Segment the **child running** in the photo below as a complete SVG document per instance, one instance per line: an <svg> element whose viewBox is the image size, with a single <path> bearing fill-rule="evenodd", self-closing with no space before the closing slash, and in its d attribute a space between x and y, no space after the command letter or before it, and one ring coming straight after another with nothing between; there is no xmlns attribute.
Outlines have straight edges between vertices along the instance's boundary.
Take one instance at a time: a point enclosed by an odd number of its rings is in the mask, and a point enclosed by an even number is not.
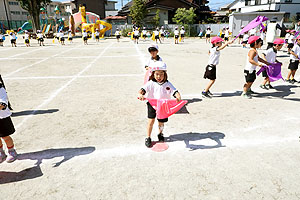
<svg viewBox="0 0 300 200"><path fill-rule="evenodd" d="M231 32L230 31L228 26L227 25L225 32L225 41L229 41L229 36Z"/></svg>
<svg viewBox="0 0 300 200"><path fill-rule="evenodd" d="M117 42L121 42L118 40L120 40L121 32L120 34L119 28L116 28L115 37L116 35Z"/></svg>
<svg viewBox="0 0 300 200"><path fill-rule="evenodd" d="M14 32L11 32L10 34L10 38L12 47L17 47L16 44L16 36Z"/></svg>
<svg viewBox="0 0 300 200"><path fill-rule="evenodd" d="M243 28L245 27L243 26L241 26L241 30L238 32L242 34L239 35L239 38L238 43L241 44L242 44L244 34L242 33L241 33Z"/></svg>
<svg viewBox="0 0 300 200"><path fill-rule="evenodd" d="M140 33L139 32L138 27L136 27L133 33L134 35L134 43L137 44L138 44L139 36Z"/></svg>
<svg viewBox="0 0 300 200"><path fill-rule="evenodd" d="M215 37L211 39L212 47L209 51L209 59L204 76L205 79L210 79L210 81L206 88L202 93L202 97L207 98L212 98L212 94L210 91L210 89L215 82L216 78L216 65L220 64L219 63L220 53L221 49L222 51L227 45L233 43L228 41L226 43L222 45L223 39L219 37Z"/></svg>
<svg viewBox="0 0 300 200"><path fill-rule="evenodd" d="M63 30L60 30L60 33L58 34L59 36L59 40L61 44L61 45L65 45L64 41L65 42L64 34Z"/></svg>
<svg viewBox="0 0 300 200"><path fill-rule="evenodd" d="M88 32L87 34L86 29L83 29L82 36L84 43L84 45L88 45L87 40L88 42Z"/></svg>
<svg viewBox="0 0 300 200"><path fill-rule="evenodd" d="M175 44L176 44L180 43L178 42L179 38L179 34L178 27L175 27L174 36L175 40Z"/></svg>
<svg viewBox="0 0 300 200"><path fill-rule="evenodd" d="M146 41L147 33L146 27L143 27L142 36L142 37L144 40L145 41Z"/></svg>
<svg viewBox="0 0 300 200"><path fill-rule="evenodd" d="M165 36L165 32L164 27L163 25L160 30L161 41L164 41Z"/></svg>
<svg viewBox="0 0 300 200"><path fill-rule="evenodd" d="M162 58L158 55L159 49L158 45L153 45L155 44L151 45L148 49L148 53L149 52L151 56L147 62L146 61L145 68L146 70L150 70L151 72L151 68L152 70L154 64L156 63L154 62L161 61L162 61Z"/></svg>
<svg viewBox="0 0 300 200"><path fill-rule="evenodd" d="M295 40L295 30L291 30L293 31L290 31L290 35L288 39L288 54L290 54L292 49L293 49Z"/></svg>
<svg viewBox="0 0 300 200"><path fill-rule="evenodd" d="M245 32L243 36L243 41L242 42L243 48L246 48L246 46L248 42L249 37L248 32Z"/></svg>
<svg viewBox="0 0 300 200"><path fill-rule="evenodd" d="M290 63L288 69L290 70L287 77L286 82L288 82L292 84L296 83L300 83L300 82L294 79L296 71L297 71L299 65L300 51L300 37L299 35L296 39L296 43L290 52Z"/></svg>
<svg viewBox="0 0 300 200"><path fill-rule="evenodd" d="M45 46L44 43L44 37L41 31L39 29L37 32L37 37L39 45L42 46L42 45Z"/></svg>
<svg viewBox="0 0 300 200"><path fill-rule="evenodd" d="M24 36L26 47L29 47L30 45L30 35L28 31L26 29L25 31L25 35Z"/></svg>
<svg viewBox="0 0 300 200"><path fill-rule="evenodd" d="M210 27L208 27L206 31L206 43L209 42L210 44L211 40L210 37L211 39L211 34L212 32Z"/></svg>
<svg viewBox="0 0 300 200"><path fill-rule="evenodd" d="M17 158L17 153L15 149L14 148L14 143L11 137L9 136L12 135L15 131L15 130L14 126L10 117L12 113L10 111L8 107L8 99L6 91L4 87L4 85L0 80L0 163L4 162L6 159L6 162L10 163L16 160ZM8 150L8 157L6 154L3 148L3 142L1 141L4 141Z"/></svg>
<svg viewBox="0 0 300 200"><path fill-rule="evenodd" d="M259 48L261 48L262 42L262 41L259 36L251 36L248 41L248 42L250 45L250 49L248 53L246 65L244 70L244 74L246 81L246 83L244 84L242 96L248 99L251 99L254 93L251 89L251 87L256 78L256 68L257 66L262 67L262 64L261 64L257 62L261 62L267 65L270 65L270 63L266 62L266 61L259 57L257 50Z"/></svg>
<svg viewBox="0 0 300 200"><path fill-rule="evenodd" d="M95 36L97 44L98 43L99 43L100 38L100 34L99 29L96 29Z"/></svg>
<svg viewBox="0 0 300 200"><path fill-rule="evenodd" d="M68 33L68 39L70 43L73 43L73 36L71 30L69 30Z"/></svg>
<svg viewBox="0 0 300 200"><path fill-rule="evenodd" d="M288 40L290 36L290 30L286 30L285 40L286 46L286 48L288 44Z"/></svg>
<svg viewBox="0 0 300 200"><path fill-rule="evenodd" d="M160 42L161 43L162 43L160 39L160 38L159 34L160 36L159 32L159 28L157 28L154 32L153 30L153 35L154 33L156 43L158 43L158 39Z"/></svg>
<svg viewBox="0 0 300 200"><path fill-rule="evenodd" d="M139 98L141 101L145 100L144 94L147 98L154 99L170 99L173 97L172 96L176 98L178 103L179 102L181 101L181 96L180 94L172 84L168 81L167 70L166 64L161 61L157 62L155 67L150 77L148 82L139 90ZM148 116L147 134L147 138L145 140L145 144L148 148L152 146L151 134L155 120L156 116L156 112L149 102L147 102ZM157 119L158 121L158 126L159 130L158 139L160 141L164 141L163 131L164 127L164 123L168 122L168 118L164 119Z"/></svg>
<svg viewBox="0 0 300 200"><path fill-rule="evenodd" d="M280 63L276 58L277 52L283 47L284 41L285 40L281 39L277 38L279 39L275 39L273 43L273 48L270 48L263 53L263 59L269 63ZM262 85L259 86L263 89L269 90L270 89L274 89L272 85L271 86L270 81L266 70L265 69L262 73L262 76L266 78L264 80L262 84Z"/></svg>

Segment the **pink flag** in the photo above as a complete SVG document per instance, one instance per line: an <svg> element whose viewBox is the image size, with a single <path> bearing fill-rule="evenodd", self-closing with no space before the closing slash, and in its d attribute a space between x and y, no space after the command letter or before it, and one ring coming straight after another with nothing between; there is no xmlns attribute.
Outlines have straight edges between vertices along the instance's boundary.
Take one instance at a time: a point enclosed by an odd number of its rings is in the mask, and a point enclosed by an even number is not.
<svg viewBox="0 0 300 200"><path fill-rule="evenodd" d="M149 99L147 98L148 101L151 105L156 111L157 117L159 119L163 119L167 118L172 115L179 111L188 101L184 100L183 100L178 103L176 99Z"/></svg>
<svg viewBox="0 0 300 200"><path fill-rule="evenodd" d="M242 29L242 31L238 34L234 40L236 40L239 36L240 35L246 32L247 32L252 29L262 24L262 22L267 21L268 19L267 17L263 16L259 16L257 17L253 20L246 26Z"/></svg>

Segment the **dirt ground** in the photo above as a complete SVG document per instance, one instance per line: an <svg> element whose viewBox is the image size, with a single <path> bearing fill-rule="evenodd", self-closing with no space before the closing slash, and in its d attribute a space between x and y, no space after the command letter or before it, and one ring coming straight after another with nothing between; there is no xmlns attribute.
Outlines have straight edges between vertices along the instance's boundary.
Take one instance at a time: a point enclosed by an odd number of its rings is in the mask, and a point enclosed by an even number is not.
<svg viewBox="0 0 300 200"><path fill-rule="evenodd" d="M150 56L147 51L150 41L141 41L137 46L124 37L119 44L113 39L102 40L99 44L90 39L89 45L84 46L81 39L75 39L73 44L62 46L47 39L45 48L37 46L36 41L32 41L32 47L26 48L20 38L17 49L10 47L7 40L0 50L1 67L0 71L5 81L9 97L14 110L12 119L17 130L13 136L19 157L13 164L4 163L0 164L0 199L167 199L235 200L282 199L295 200L300 199L300 158L299 130L300 124L300 84L290 84L280 81L273 83L275 90L263 90L258 87L263 79L260 75L252 87L258 93L251 101L240 96L244 82L243 71L248 51L237 44L232 44L221 52L220 63L217 67L217 81L211 90L214 94L213 99L202 99L201 93L208 81L202 78L208 59L208 51L210 45L199 39L189 39L176 46L171 38L160 45L160 55L167 64L169 79L189 103L179 113L171 116L164 130L169 150L159 153L145 147L147 116L146 103L137 100L137 91L142 87L144 72L144 60ZM278 60L283 62L282 74L286 78L289 59L285 48L278 53ZM153 132L152 139L157 140L157 127ZM300 80L300 71L295 78Z"/></svg>

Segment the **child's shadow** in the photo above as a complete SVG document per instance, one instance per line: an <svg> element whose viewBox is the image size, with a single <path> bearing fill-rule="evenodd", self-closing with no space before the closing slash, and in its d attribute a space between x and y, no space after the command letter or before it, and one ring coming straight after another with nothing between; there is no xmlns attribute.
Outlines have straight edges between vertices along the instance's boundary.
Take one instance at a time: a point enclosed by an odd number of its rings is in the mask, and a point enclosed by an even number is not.
<svg viewBox="0 0 300 200"><path fill-rule="evenodd" d="M17 160L36 160L35 166L34 167L25 169L19 172L8 172L0 171L0 184L2 184L21 181L34 178L41 177L43 174L41 170L40 166L45 159L52 159L58 157L62 157L64 158L60 161L54 164L53 167L58 167L63 163L77 156L80 156L89 154L95 151L95 147L84 147L80 148L71 148L53 149L49 149L40 151L21 154L19 154Z"/></svg>
<svg viewBox="0 0 300 200"><path fill-rule="evenodd" d="M174 114L189 114L189 110L188 112L186 105L187 107L188 105L194 103L203 101L201 100L203 99L194 98L192 99L185 99L188 101L187 104L186 104L177 112Z"/></svg>
<svg viewBox="0 0 300 200"><path fill-rule="evenodd" d="M172 135L166 138L166 142L173 142L180 141L184 141L186 145L186 148L188 148L192 151L200 149L210 149L224 147L226 146L222 145L221 140L225 138L225 134L224 134L220 132L209 132L207 133L184 133ZM209 146L207 145L200 145L190 144L191 141L196 141L203 140L205 139L210 139L216 142L216 144L214 145Z"/></svg>
<svg viewBox="0 0 300 200"><path fill-rule="evenodd" d="M293 91L292 93L291 88L295 88L299 86L293 85L281 85L279 86L274 86L275 92L261 93L260 93L254 96L260 98L262 98L274 99L274 98L286 100L296 101L300 101L300 99L298 98L287 98L289 95L294 94L296 93L294 92Z"/></svg>

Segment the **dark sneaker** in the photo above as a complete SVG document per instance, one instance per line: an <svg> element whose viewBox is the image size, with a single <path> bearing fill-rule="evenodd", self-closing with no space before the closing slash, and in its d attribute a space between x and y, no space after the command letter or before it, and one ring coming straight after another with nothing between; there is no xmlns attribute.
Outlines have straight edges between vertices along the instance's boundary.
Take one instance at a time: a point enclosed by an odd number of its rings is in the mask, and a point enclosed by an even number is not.
<svg viewBox="0 0 300 200"><path fill-rule="evenodd" d="M268 84L266 84L266 88L269 89L274 89L274 87L272 85Z"/></svg>
<svg viewBox="0 0 300 200"><path fill-rule="evenodd" d="M203 91L202 93L202 97L205 98L212 98L208 93Z"/></svg>
<svg viewBox="0 0 300 200"><path fill-rule="evenodd" d="M158 134L158 138L159 142L164 142L164 138L163 133L159 133L161 134Z"/></svg>
<svg viewBox="0 0 300 200"><path fill-rule="evenodd" d="M249 94L258 94L256 93L255 92L251 90L251 88L246 92Z"/></svg>
<svg viewBox="0 0 300 200"><path fill-rule="evenodd" d="M294 84L295 83L295 79L293 79L289 81L291 82L289 83Z"/></svg>
<svg viewBox="0 0 300 200"><path fill-rule="evenodd" d="M300 82L295 79L293 79L294 84L295 83L299 83Z"/></svg>
<svg viewBox="0 0 300 200"><path fill-rule="evenodd" d="M289 79L285 79L285 82L291 83L291 80Z"/></svg>
<svg viewBox="0 0 300 200"><path fill-rule="evenodd" d="M252 99L252 96L248 93L243 93L241 96L247 99Z"/></svg>
<svg viewBox="0 0 300 200"><path fill-rule="evenodd" d="M210 96L214 96L213 95L208 89L208 92L207 92Z"/></svg>
<svg viewBox="0 0 300 200"><path fill-rule="evenodd" d="M260 85L260 88L268 90L269 88L265 85Z"/></svg>
<svg viewBox="0 0 300 200"><path fill-rule="evenodd" d="M149 148L151 147L152 143L151 138L149 137L145 139L145 146Z"/></svg>

